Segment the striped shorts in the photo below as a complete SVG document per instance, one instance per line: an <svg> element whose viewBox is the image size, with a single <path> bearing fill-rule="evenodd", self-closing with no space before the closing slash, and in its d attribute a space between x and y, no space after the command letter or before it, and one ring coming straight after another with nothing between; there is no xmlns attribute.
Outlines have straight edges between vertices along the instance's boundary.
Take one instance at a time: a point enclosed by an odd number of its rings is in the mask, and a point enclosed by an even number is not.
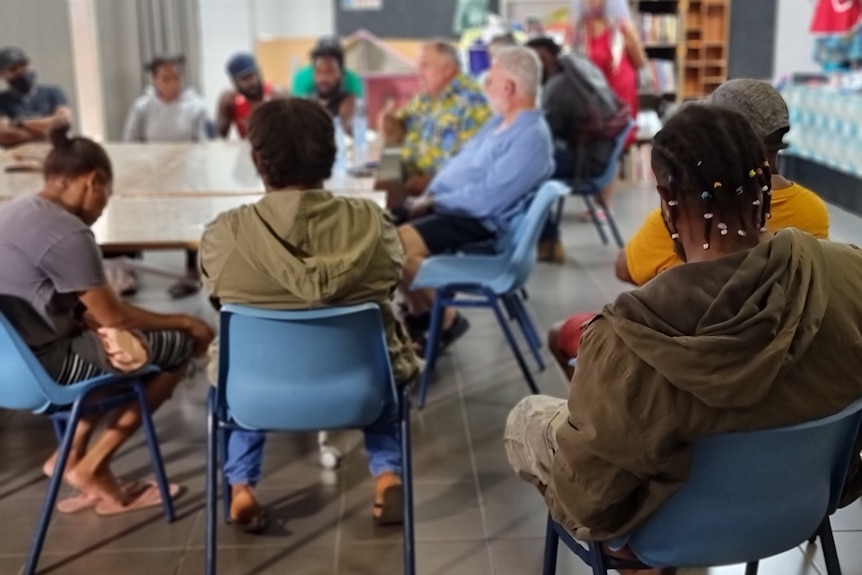
<svg viewBox="0 0 862 575"><path fill-rule="evenodd" d="M58 384L69 385L111 373L117 373L111 368L98 337L85 338L84 345L72 345L56 380ZM140 333L145 339L150 352L149 364L157 366L163 371L173 371L183 366L192 357L194 341L185 332L177 330L160 330Z"/></svg>

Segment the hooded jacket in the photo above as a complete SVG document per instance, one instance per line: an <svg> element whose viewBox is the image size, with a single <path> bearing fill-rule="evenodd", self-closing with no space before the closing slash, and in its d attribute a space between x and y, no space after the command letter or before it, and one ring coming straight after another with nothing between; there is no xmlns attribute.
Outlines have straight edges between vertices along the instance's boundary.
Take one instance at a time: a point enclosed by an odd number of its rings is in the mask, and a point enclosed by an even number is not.
<svg viewBox="0 0 862 575"><path fill-rule="evenodd" d="M691 263L668 270L638 289L620 296L584 332L568 404L569 421L557 430L558 449L552 464L552 481L545 495L554 518L584 540L605 540L632 532L688 480L693 442L710 435L785 426L834 414L862 396L862 252L854 247L820 240L790 228L754 248L709 262ZM856 460L847 488L859 485Z"/></svg>
<svg viewBox="0 0 862 575"><path fill-rule="evenodd" d="M419 363L409 339L392 312L391 297L400 280L403 252L395 227L378 206L369 200L334 196L326 191L282 191L268 193L257 203L240 207L221 214L205 229L200 246L200 262L203 281L209 292L224 304L231 303L274 309L293 310L375 303L381 306L394 377L400 382L410 381L419 370Z"/></svg>

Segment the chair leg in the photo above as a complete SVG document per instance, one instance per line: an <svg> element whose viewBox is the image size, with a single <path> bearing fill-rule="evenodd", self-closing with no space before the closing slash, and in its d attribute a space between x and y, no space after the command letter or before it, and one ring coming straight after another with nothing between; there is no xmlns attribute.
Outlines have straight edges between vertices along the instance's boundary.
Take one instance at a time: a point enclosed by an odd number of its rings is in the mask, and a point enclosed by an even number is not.
<svg viewBox="0 0 862 575"><path fill-rule="evenodd" d="M544 554L542 575L556 575L557 558L559 543L559 538L553 526L553 520L549 513L548 517L545 540Z"/></svg>
<svg viewBox="0 0 862 575"><path fill-rule="evenodd" d="M412 460L412 453L410 429L410 393L409 386L405 385L400 397L400 413L401 417L400 428L402 459L402 478L404 497L404 518L403 537L404 571L405 575L416 575L415 547L414 510Z"/></svg>
<svg viewBox="0 0 862 575"><path fill-rule="evenodd" d="M51 518L62 481L63 475L62 471L66 466L71 450L72 442L80 417L82 404L87 397L80 397L73 406L66 426L66 430L60 445L60 451L55 468L56 472L51 477L48 490L44 500L23 573L23 575L35 575Z"/></svg>
<svg viewBox="0 0 862 575"><path fill-rule="evenodd" d="M138 398L143 428L149 449L152 466L162 499L163 511L168 522L172 523L175 519L175 512L162 457L159 446L158 438L156 434L143 384L138 380L134 385L135 392Z"/></svg>
<svg viewBox="0 0 862 575"><path fill-rule="evenodd" d="M625 245L614 217L611 212L604 199L599 195L596 200L599 205L604 211L606 215L606 219L611 231L611 233L619 249L624 249Z"/></svg>
<svg viewBox="0 0 862 575"><path fill-rule="evenodd" d="M231 430L218 425L218 414L216 417L216 434L218 454L218 465L216 468L216 473L221 475L223 514L223 519L226 524L230 524L230 511L232 500L232 490L225 471L225 466L227 459L228 442Z"/></svg>
<svg viewBox="0 0 862 575"><path fill-rule="evenodd" d="M515 311L515 316L527 342L530 346L531 351L537 364L539 371L543 371L546 367L541 354L542 343L536 331L531 318L519 296L513 293L508 296L511 306Z"/></svg>
<svg viewBox="0 0 862 575"><path fill-rule="evenodd" d="M214 388L209 391L207 421L207 450L206 473L206 547L205 551L206 575L216 575L217 547L216 541L217 535L217 477L219 465L218 456L218 431L216 407L215 403L216 397L216 391ZM227 485L223 483L223 489L227 489Z"/></svg>
<svg viewBox="0 0 862 575"><path fill-rule="evenodd" d="M831 522L827 516L822 523L818 533L822 544L822 550L826 567L827 575L841 575L841 570L836 547L831 526Z"/></svg>
<svg viewBox="0 0 862 575"><path fill-rule="evenodd" d="M538 387L530 370L525 361L508 323L505 318L500 308L497 296L489 293L488 297L495 315L502 330L514 355L532 393L536 394L540 393Z"/></svg>
<svg viewBox="0 0 862 575"><path fill-rule="evenodd" d="M590 216L599 236L600 240L603 245L608 245L608 239L603 226L602 222L599 221L595 207L590 197L585 195L583 198Z"/></svg>
<svg viewBox="0 0 862 575"><path fill-rule="evenodd" d="M67 426L67 423L63 416L56 415L51 417L52 427L56 437L58 445L62 444L63 439L65 435L65 431Z"/></svg>
<svg viewBox="0 0 862 575"><path fill-rule="evenodd" d="M758 570L759 566L759 561L747 562L745 570L745 575L757 575Z"/></svg>
<svg viewBox="0 0 862 575"><path fill-rule="evenodd" d="M597 542L591 542L587 545L589 546L590 562L592 569L594 575L607 575L607 569L605 565L602 544Z"/></svg>
<svg viewBox="0 0 862 575"><path fill-rule="evenodd" d="M439 339L442 327L445 308L442 303L448 294L442 290L438 290L435 296L432 308L430 325L427 335L425 354L425 365L420 378L420 383L418 397L418 409L424 408L427 395L428 386L435 367L438 354Z"/></svg>

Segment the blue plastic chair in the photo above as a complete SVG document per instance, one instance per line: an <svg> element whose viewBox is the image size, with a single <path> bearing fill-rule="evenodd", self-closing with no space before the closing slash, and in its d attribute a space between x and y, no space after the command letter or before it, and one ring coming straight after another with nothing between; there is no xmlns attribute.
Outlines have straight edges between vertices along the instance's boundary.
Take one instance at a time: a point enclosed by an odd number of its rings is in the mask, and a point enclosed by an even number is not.
<svg viewBox="0 0 862 575"><path fill-rule="evenodd" d="M593 199L603 209L614 240L620 249L624 249L624 242L615 219L612 213L601 195L602 191L613 182L617 174L619 161L622 154L624 145L636 123L631 120L615 139L613 148L607 164L602 172L594 178L582 179L576 176L575 180L571 185L570 194L582 197L603 245L608 245L608 239L604 229L604 225L597 216L597 212L593 203ZM565 196L558 201L555 213L552 216L555 226L559 229L562 219Z"/></svg>
<svg viewBox="0 0 862 575"><path fill-rule="evenodd" d="M425 259L410 289L434 289L435 296L425 353L425 368L421 376L418 403L420 409L425 404L429 382L436 363L443 313L446 307L488 307L492 309L532 393L539 393L538 387L499 305L501 301L521 327L525 337L538 362L542 366L539 350L541 342L523 304L521 293L536 263L536 247L541 229L554 202L566 193L566 187L558 182L547 182L536 193L525 214L513 221L509 232L500 243L501 253L494 255L441 255ZM457 299L457 294L468 294L475 297L468 299Z"/></svg>
<svg viewBox="0 0 862 575"><path fill-rule="evenodd" d="M361 428L384 420L399 421L403 464L404 514L404 566L406 575L415 575L413 496L409 419L409 386L404 384L399 392L393 378L380 308L371 303L348 307L295 311L275 311L236 305L222 306L220 317L219 384L210 391L208 428L206 568L208 575L216 574L216 497L219 454L224 462L226 444L224 432L237 429L298 432L326 429ZM222 474L225 519L229 520L230 490ZM384 413L386 404L399 406L393 413Z"/></svg>
<svg viewBox="0 0 862 575"><path fill-rule="evenodd" d="M80 419L83 415L104 412L135 401L140 405L143 428L150 452L153 469L162 496L163 510L168 522L174 522L175 515L155 429L146 399L144 383L140 377L159 372L154 366L133 377L108 375L71 385L62 386L53 381L4 315L0 314L0 407L11 410L20 410L49 415L60 445L60 450L54 474L50 481L23 573L27 575L35 574L70 452L73 438ZM107 389L118 392L106 399L95 401L89 399L92 393Z"/></svg>
<svg viewBox="0 0 862 575"><path fill-rule="evenodd" d="M862 421L862 399L837 414L821 419L783 428L708 437L695 443L689 481L640 527L626 538L612 543L615 547L627 544L637 557L638 562L605 556L600 545L577 542L564 528L548 517L543 575L555 574L559 538L598 574L605 574L608 569L642 569L652 567L708 567L747 562L746 575L756 575L759 560L787 551L805 541L821 537L828 575L841 575L829 517L837 508Z"/></svg>

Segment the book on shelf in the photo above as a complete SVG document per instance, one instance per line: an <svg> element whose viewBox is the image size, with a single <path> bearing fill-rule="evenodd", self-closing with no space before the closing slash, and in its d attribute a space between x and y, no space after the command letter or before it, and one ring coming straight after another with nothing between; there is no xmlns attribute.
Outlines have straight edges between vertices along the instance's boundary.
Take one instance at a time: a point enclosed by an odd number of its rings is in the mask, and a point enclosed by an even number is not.
<svg viewBox="0 0 862 575"><path fill-rule="evenodd" d="M658 44L665 45L670 45L675 44L679 41L678 28L678 17L674 14L663 14L641 13L638 18L639 32L643 42L647 47Z"/></svg>
<svg viewBox="0 0 862 575"><path fill-rule="evenodd" d="M639 86L641 91L659 93L674 93L676 90L676 64L673 60L655 59L650 59L644 67L639 71Z"/></svg>

